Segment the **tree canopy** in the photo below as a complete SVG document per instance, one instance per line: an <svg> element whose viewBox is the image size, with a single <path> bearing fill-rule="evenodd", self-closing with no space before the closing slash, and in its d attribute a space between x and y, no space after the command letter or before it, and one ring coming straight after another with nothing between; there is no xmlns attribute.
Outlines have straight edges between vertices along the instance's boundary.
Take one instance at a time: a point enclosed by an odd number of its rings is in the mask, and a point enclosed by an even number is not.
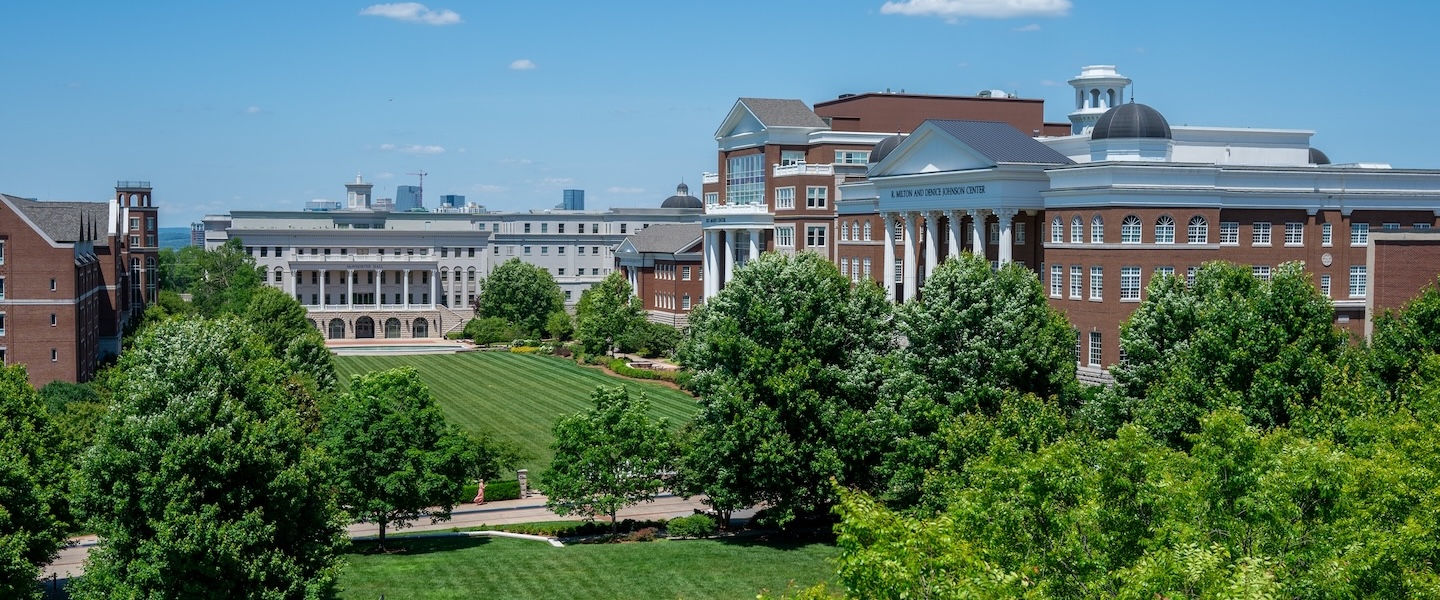
<svg viewBox="0 0 1440 600"><path fill-rule="evenodd" d="M55 557L66 538L68 509L64 492L69 471L60 452L61 437L54 427L37 392L30 386L26 369L20 365L0 367L0 438L0 598L39 598L36 582L40 568Z"/></svg>
<svg viewBox="0 0 1440 600"><path fill-rule="evenodd" d="M252 296L261 286L263 281L257 269L254 258L248 254L239 238L231 238L218 248L195 255L194 272L189 291L192 295L192 304L201 315L212 318L224 314L242 314L248 306Z"/></svg>
<svg viewBox="0 0 1440 600"><path fill-rule="evenodd" d="M541 484L547 496L546 506L559 515L610 516L613 533L617 524L616 515L621 508L652 500L664 483L662 476L673 464L673 441L666 420L653 421L648 417L649 403L643 392L633 399L625 387L609 388L599 387L591 394L595 407L587 412L561 418L554 424L553 458L548 470L541 475Z"/></svg>
<svg viewBox="0 0 1440 600"><path fill-rule="evenodd" d="M614 271L603 280L583 292L576 308L576 336L586 353L601 354L608 352L615 342L631 330L645 321L642 301L634 292L623 272Z"/></svg>
<svg viewBox="0 0 1440 600"><path fill-rule="evenodd" d="M102 539L86 566L86 576L71 587L75 598L143 597L192 598L321 598L332 589L340 566L338 551L346 541L343 522L331 495L324 456L311 447L284 384L290 373L245 322L232 318L219 321L165 321L147 329L121 357L112 406L95 445L86 456L74 492L77 511Z"/></svg>
<svg viewBox="0 0 1440 600"><path fill-rule="evenodd" d="M498 266L485 278L479 282L476 312L479 317L498 317L516 325L529 335L543 335L550 314L564 309L563 294L551 275L546 269L513 258Z"/></svg>

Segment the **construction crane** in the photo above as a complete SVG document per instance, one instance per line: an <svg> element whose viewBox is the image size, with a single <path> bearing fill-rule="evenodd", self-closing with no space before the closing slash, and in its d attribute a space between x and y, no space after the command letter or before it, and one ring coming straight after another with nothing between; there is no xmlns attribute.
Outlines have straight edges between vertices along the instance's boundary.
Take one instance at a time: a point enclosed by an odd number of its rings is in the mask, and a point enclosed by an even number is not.
<svg viewBox="0 0 1440 600"><path fill-rule="evenodd" d="M422 171L411 173L406 173L409 175L414 175L419 177L419 191L417 194L417 203L420 207L424 208L423 197L423 185L424 177L429 174L422 170Z"/></svg>

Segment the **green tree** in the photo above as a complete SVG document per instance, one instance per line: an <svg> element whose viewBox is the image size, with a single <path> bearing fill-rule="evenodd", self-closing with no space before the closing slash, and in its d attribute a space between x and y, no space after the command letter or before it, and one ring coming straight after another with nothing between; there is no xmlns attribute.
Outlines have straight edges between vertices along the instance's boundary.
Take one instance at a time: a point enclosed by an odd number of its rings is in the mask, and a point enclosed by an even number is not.
<svg viewBox="0 0 1440 600"><path fill-rule="evenodd" d="M1313 405L1320 396L1327 366L1337 359L1346 337L1334 326L1334 307L1316 288L1300 263L1282 264L1268 282L1253 275L1248 267L1214 262L1199 269L1193 287L1176 277L1157 277L1147 289L1147 297L1121 328L1121 345L1128 359L1111 369L1118 385L1087 410L1086 419L1105 432L1131 419L1172 444L1184 445L1183 434L1197 431L1200 417L1217 408L1236 405L1252 423L1265 428L1287 425L1293 407Z"/></svg>
<svg viewBox="0 0 1440 600"><path fill-rule="evenodd" d="M560 515L580 514L589 517L609 515L612 533L616 532L618 511L625 507L652 500L664 484L662 475L673 462L673 442L666 420L653 421L648 417L649 403L643 392L633 400L625 387L609 388L599 387L592 394L593 410L559 419L553 428L554 440L551 445L554 455L548 470L541 476L541 484L546 493L548 508Z"/></svg>
<svg viewBox="0 0 1440 600"><path fill-rule="evenodd" d="M308 375L320 392L332 392L337 382L337 377L330 352L325 347L323 337L311 322L307 310L296 300L279 289L263 286L252 293L250 302L242 315L265 342L269 344L275 357L284 361L297 373Z"/></svg>
<svg viewBox="0 0 1440 600"><path fill-rule="evenodd" d="M604 354L629 331L646 321L641 299L635 295L625 275L616 270L600 282L583 292L576 308L576 336L587 354Z"/></svg>
<svg viewBox="0 0 1440 600"><path fill-rule="evenodd" d="M969 410L994 415L1007 395L1032 393L1042 398L1054 398L1068 408L1079 396L1073 352L1074 335L1066 318L1050 307L1038 278L1025 267L1014 262L995 271L985 259L966 253L961 258L946 260L927 277L922 295L897 309L898 330L909 342L900 353L900 366L886 384L886 397L896 398L895 418L889 422L897 442L894 451L886 457L884 471L889 478L887 498L905 503L915 502L925 474L935 468L941 452L936 434L947 421Z"/></svg>
<svg viewBox="0 0 1440 600"><path fill-rule="evenodd" d="M77 510L102 540L87 562L86 575L71 587L74 598L322 598L332 590L340 568L339 550L347 543L341 516L331 493L324 456L310 445L283 384L288 371L244 323L233 318L220 321L166 321L146 330L119 361L112 406L94 448L86 455L74 492Z"/></svg>
<svg viewBox="0 0 1440 600"><path fill-rule="evenodd" d="M562 310L553 313L549 316L546 322L546 331L550 337L558 342L568 339L574 331L573 320L569 314Z"/></svg>
<svg viewBox="0 0 1440 600"><path fill-rule="evenodd" d="M551 314L564 308L563 295L558 285L546 269L513 258L498 266L485 278L480 281L476 312L479 317L500 317L517 326L528 335L537 336L543 334L547 320Z"/></svg>
<svg viewBox="0 0 1440 600"><path fill-rule="evenodd" d="M467 474L466 443L455 429L446 425L443 414L414 369L406 367L352 376L349 392L340 395L325 415L321 445L333 459L335 473L334 482L340 501L357 521L379 524L379 547L383 549L388 526L402 527L426 515L433 521L447 520L454 505L461 501Z"/></svg>
<svg viewBox="0 0 1440 600"><path fill-rule="evenodd" d="M632 352L648 358L672 355L681 342L683 337L680 331L671 325L641 319L616 340L622 352Z"/></svg>
<svg viewBox="0 0 1440 600"><path fill-rule="evenodd" d="M476 318L468 321L463 331L463 336L481 345L502 342L508 342L515 339L522 334L517 329L503 318L497 317L489 317L487 318Z"/></svg>
<svg viewBox="0 0 1440 600"><path fill-rule="evenodd" d="M196 274L201 261L200 257L206 252L202 247L194 246L186 246L179 249L164 248L159 251L157 258L157 269L159 277L159 288L164 291L179 292L188 292L196 279Z"/></svg>
<svg viewBox="0 0 1440 600"><path fill-rule="evenodd" d="M247 253L240 238L232 238L219 248L199 254L196 258L194 279L190 287L192 303L201 315L212 318L224 314L242 314L248 306L252 295L263 285L253 257Z"/></svg>
<svg viewBox="0 0 1440 600"><path fill-rule="evenodd" d="M65 541L68 507L63 493L69 470L58 448L63 440L53 426L39 395L29 384L27 370L21 365L0 367L0 439L0 596L8 598L39 598L36 582L40 567L51 561Z"/></svg>
<svg viewBox="0 0 1440 600"><path fill-rule="evenodd" d="M894 335L888 324L892 307L876 284L854 285L823 257L809 252L797 255L765 254L738 270L724 289L690 314L690 337L681 347L678 359L695 373L691 387L700 395L701 413L696 417L680 469L682 486L688 494L704 494L712 506L724 516L735 509L764 503L780 525L802 516L825 514L835 497L830 479L866 490L874 487L875 463L889 442L888 432L870 422L880 383L882 358L895 350Z"/></svg>
<svg viewBox="0 0 1440 600"><path fill-rule="evenodd" d="M1387 310L1374 318L1370 350L1371 370L1386 389L1393 391L1400 385L1415 376L1420 365L1426 357L1440 352L1440 279L1426 286L1417 297L1409 301L1399 311Z"/></svg>

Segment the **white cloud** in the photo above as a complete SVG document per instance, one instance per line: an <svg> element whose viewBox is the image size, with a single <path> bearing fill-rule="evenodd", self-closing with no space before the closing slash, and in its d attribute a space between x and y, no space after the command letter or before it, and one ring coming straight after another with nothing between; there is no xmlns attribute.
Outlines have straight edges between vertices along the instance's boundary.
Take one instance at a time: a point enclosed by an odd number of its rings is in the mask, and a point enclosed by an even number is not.
<svg viewBox="0 0 1440 600"><path fill-rule="evenodd" d="M243 111L247 114L259 114L263 110L259 107L253 105L248 107Z"/></svg>
<svg viewBox="0 0 1440 600"><path fill-rule="evenodd" d="M389 143L378 145L378 149L384 151L392 151L407 154L441 154L447 150L442 146L436 145L420 145L416 144L404 145L397 145Z"/></svg>
<svg viewBox="0 0 1440 600"><path fill-rule="evenodd" d="M471 191L479 193L497 193L504 192L507 188L498 185L488 184L475 184L469 187Z"/></svg>
<svg viewBox="0 0 1440 600"><path fill-rule="evenodd" d="M1012 31L1019 32L1035 32L1041 30L1041 26L1037 24L1031 23L1033 24L1028 24L1021 27L1014 28Z"/></svg>
<svg viewBox="0 0 1440 600"><path fill-rule="evenodd" d="M646 190L642 188L634 187L627 187L613 186L606 189L606 192L610 194L637 194L644 193Z"/></svg>
<svg viewBox="0 0 1440 600"><path fill-rule="evenodd" d="M521 58L511 62L508 67L513 70L532 70L537 68L537 64L530 60Z"/></svg>
<svg viewBox="0 0 1440 600"><path fill-rule="evenodd" d="M932 16L952 20L960 18L988 18L999 19L1032 16L1054 17L1065 16L1071 7L1071 0L900 0L885 2L881 8L881 14L897 14L911 16Z"/></svg>
<svg viewBox="0 0 1440 600"><path fill-rule="evenodd" d="M401 21L441 26L462 23L462 17L454 11L449 9L432 10L423 4L415 2L398 3L380 4L372 5L361 10L359 15L368 16L378 16Z"/></svg>
<svg viewBox="0 0 1440 600"><path fill-rule="evenodd" d="M395 176L393 173L387 172L380 172L371 176L375 179L389 179Z"/></svg>

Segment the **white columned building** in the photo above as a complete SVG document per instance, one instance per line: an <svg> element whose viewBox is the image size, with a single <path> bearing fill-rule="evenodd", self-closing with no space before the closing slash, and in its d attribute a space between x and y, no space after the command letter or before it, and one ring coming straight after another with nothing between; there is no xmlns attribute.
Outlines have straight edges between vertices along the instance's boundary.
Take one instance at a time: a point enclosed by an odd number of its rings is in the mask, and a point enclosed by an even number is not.
<svg viewBox="0 0 1440 600"><path fill-rule="evenodd" d="M774 233L774 219L763 204L749 204L727 205L707 205L702 223L705 239L705 257L704 268L705 294L707 298L717 294L733 278L737 263L758 259L761 252L765 251L765 239ZM747 239L742 247L738 238L743 236Z"/></svg>

